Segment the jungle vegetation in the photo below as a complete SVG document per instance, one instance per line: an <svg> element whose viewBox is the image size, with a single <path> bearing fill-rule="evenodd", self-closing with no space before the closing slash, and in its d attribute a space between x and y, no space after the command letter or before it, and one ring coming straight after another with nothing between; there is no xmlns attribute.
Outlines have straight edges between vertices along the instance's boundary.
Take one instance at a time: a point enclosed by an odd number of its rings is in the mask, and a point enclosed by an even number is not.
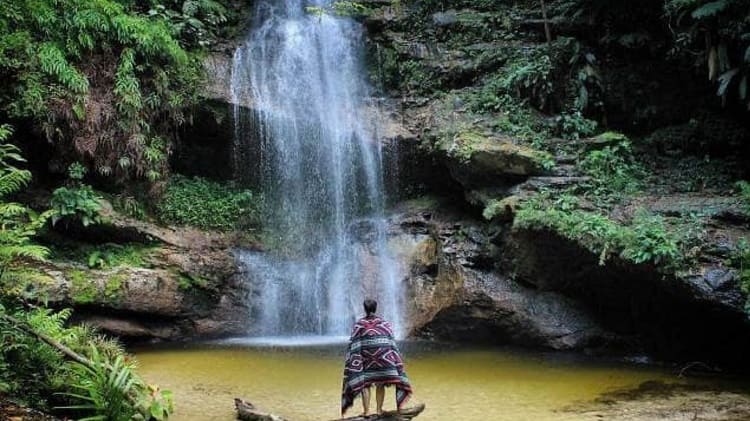
<svg viewBox="0 0 750 421"><path fill-rule="evenodd" d="M134 361L118 343L88 328L67 324L71 311L46 309L44 293L27 288L35 264L62 252L41 245L37 238L48 230L105 223L102 200L106 197L116 210L132 218L224 231L256 224L263 198L241 187L204 179L171 174L169 157L199 102L204 77L202 61L208 51L234 36L248 6L231 0L21 0L0 1L0 398L11 397L33 407L71 417L118 420L167 418L173 409L171 394L138 378ZM604 263L616 257L638 264L655 264L672 271L692 265L704 231L702 214L675 220L641 210L625 223L608 215L623 200L642 193L656 175L642 156L651 151L689 151L693 167L711 175L719 165L708 159L717 148L725 154L746 154L749 145L732 141L732 126L746 129L750 107L750 4L745 0L394 0L393 7L410 12L408 28L415 36L452 47L486 43L504 43L507 47L489 50L466 49L463 54L481 64L479 73L452 81L394 49L383 51L376 85L393 96L438 97L463 106L475 119L492 121L492 128L552 155L571 151L547 143L553 137L569 143L603 135L607 147L583 153L576 166L590 181L576 188L558 192L543 191L520 205L513 225L550 229L580 242ZM42 152L28 146L40 138L51 158L45 171L54 178L46 206L32 206L20 200L36 180L24 160ZM93 269L142 263L147 250L104 246L77 250L74 257ZM692 119L679 131L648 132L676 122L684 108L682 98L695 98L724 120ZM461 31L428 32L434 14L451 9L470 9L487 14L463 19ZM750 294L750 248L746 242L737 246L726 262L740 272L742 290ZM750 214L750 188L746 180L714 177L707 182L733 194ZM365 20L375 3L346 1L308 12L342 14ZM655 84L677 74L691 75L675 95L663 96ZM693 193L708 184L676 177L672 182ZM78 362L39 337L45 337L83 358ZM492 221L496 208L491 203L483 214ZM459 81L472 87L454 90Z"/></svg>

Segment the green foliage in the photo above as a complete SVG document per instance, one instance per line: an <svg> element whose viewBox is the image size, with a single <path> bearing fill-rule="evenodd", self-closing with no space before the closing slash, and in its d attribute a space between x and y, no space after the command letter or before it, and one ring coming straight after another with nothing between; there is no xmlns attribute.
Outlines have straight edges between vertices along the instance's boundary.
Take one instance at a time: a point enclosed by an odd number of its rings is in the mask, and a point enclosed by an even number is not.
<svg viewBox="0 0 750 421"><path fill-rule="evenodd" d="M619 223L603 215L594 212L577 209L578 199L574 196L565 193L555 196L548 193L544 193L521 204L516 214L513 227L517 229L548 229L564 237L578 242L599 257L599 262L603 265L613 255L618 255L622 258L638 264L651 263L667 268L683 269L689 265L685 258L685 245L681 244L684 239L672 231L664 219L643 209L639 210L629 224Z"/></svg>
<svg viewBox="0 0 750 421"><path fill-rule="evenodd" d="M748 314L750 314L750 244L747 239L742 238L738 243L735 250L730 258L730 264L739 271L739 280L740 288L748 297L745 305L745 309Z"/></svg>
<svg viewBox="0 0 750 421"><path fill-rule="evenodd" d="M70 288L69 288L71 299L78 304L90 304L95 302L98 298L99 292L93 281L85 271L75 269L73 270L69 270L66 274L70 282Z"/></svg>
<svg viewBox="0 0 750 421"><path fill-rule="evenodd" d="M574 139L578 139L591 136L595 134L598 124L597 122L584 117L580 111L576 111L572 113L564 113L558 116L556 120L556 131L558 135L564 138Z"/></svg>
<svg viewBox="0 0 750 421"><path fill-rule="evenodd" d="M586 184L588 194L604 199L615 199L623 194L631 194L637 192L641 187L641 179L643 178L644 170L633 157L631 144L627 138L617 133L606 133L596 138L601 141L609 143L601 149L590 151L580 163L580 167L586 175L590 176L590 180Z"/></svg>
<svg viewBox="0 0 750 421"><path fill-rule="evenodd" d="M471 109L476 112L494 112L503 111L508 104L516 103L521 106L530 105L539 110L550 111L569 110L569 119L594 106L601 106L600 96L602 87L594 56L583 51L581 44L570 38L559 38L550 45L531 47L512 53L500 69L482 80L479 90L469 94L467 100Z"/></svg>
<svg viewBox="0 0 750 421"><path fill-rule="evenodd" d="M178 285L181 290L203 289L207 288L209 284L207 279L203 278L203 277L187 273L178 273Z"/></svg>
<svg viewBox="0 0 750 421"><path fill-rule="evenodd" d="M14 118L32 118L49 138L57 142L98 174L118 179L143 178L153 181L166 171L170 144L163 135L186 121L184 110L197 100L203 74L198 51L186 50L210 44L229 15L222 0L156 0L145 2L109 0L37 0L0 3L0 73L6 76L0 84L0 111ZM96 80L95 90L88 85Z"/></svg>
<svg viewBox="0 0 750 421"><path fill-rule="evenodd" d="M87 415L86 420L130 421L135 414L135 409L128 403L129 397L135 393L137 378L134 374L132 365L127 365L123 356L119 355L111 362L96 349L93 345L90 350L90 357L93 367L85 366L81 364L74 364L72 368L76 382L70 385L74 392L66 392L66 396L83 402L77 405L63 407L59 409L72 409L85 411Z"/></svg>
<svg viewBox="0 0 750 421"><path fill-rule="evenodd" d="M130 217L140 220L146 219L146 210L144 205L136 198L130 195L124 194L120 194L112 197L111 202L114 209L119 212Z"/></svg>
<svg viewBox="0 0 750 421"><path fill-rule="evenodd" d="M102 198L89 185L81 185L76 187L60 187L54 191L50 200L50 207L56 212L52 219L52 223L55 224L61 220L76 220L81 222L84 227L94 224L102 223L103 219L100 214L102 207L101 202Z"/></svg>
<svg viewBox="0 0 750 421"><path fill-rule="evenodd" d="M257 224L262 204L262 198L250 191L236 188L198 177L190 178L177 175L170 180L163 198L156 206L157 215L161 221L168 223L193 226L204 229L211 229L227 231L239 229Z"/></svg>
<svg viewBox="0 0 750 421"><path fill-rule="evenodd" d="M70 386L72 391L63 393L77 404L59 408L80 411L86 414L86 420L118 421L145 420L166 420L174 410L172 392L162 391L153 386L146 386L135 372L135 363L122 354L118 354L113 357L102 353L94 346L90 344L89 359L93 366L83 365L79 363L72 364L71 369L74 381Z"/></svg>
<svg viewBox="0 0 750 421"><path fill-rule="evenodd" d="M79 181L83 180L84 176L86 175L87 171L86 167L79 163L75 162L69 166L68 171L68 177L72 180Z"/></svg>
<svg viewBox="0 0 750 421"><path fill-rule="evenodd" d="M19 397L26 403L37 407L44 406L52 391L64 383L64 374L61 369L63 365L63 358L50 347L29 336L0 317L0 368L0 383L8 394ZM69 343L70 333L64 327L64 323L70 314L69 310L54 313L46 309L35 309L27 312L8 306L8 302L0 301L0 316L8 314L22 320L27 323L36 331L47 335L64 343Z"/></svg>
<svg viewBox="0 0 750 421"><path fill-rule="evenodd" d="M676 262L680 256L680 250L677 243L677 239L676 235L668 230L663 218L642 210L637 212L631 224L631 230L628 234L627 240L621 255L625 258L637 263L652 262L656 264L671 263Z"/></svg>
<svg viewBox="0 0 750 421"><path fill-rule="evenodd" d="M536 49L530 54L522 54L508 62L501 72L496 73L485 79L479 94L469 99L469 105L477 112L500 111L503 105L505 94L518 99L525 99L541 109L545 108L554 92L554 88L551 73L553 69L551 58L541 49Z"/></svg>
<svg viewBox="0 0 750 421"><path fill-rule="evenodd" d="M369 16L373 11L368 7L359 2L349 1L335 1L330 4L323 6L308 6L305 8L306 12L316 16L322 17L324 15L331 14L337 16L362 17Z"/></svg>
<svg viewBox="0 0 750 421"><path fill-rule="evenodd" d="M508 94L501 97L487 97L499 111L499 116L495 122L494 127L503 133L510 135L515 139L538 148L543 147L544 141L550 136L549 127L545 124L537 113L529 107L520 103ZM481 98L473 98L476 100L482 101Z"/></svg>
<svg viewBox="0 0 750 421"><path fill-rule="evenodd" d="M750 96L748 90L748 80L750 76L750 11L745 0L667 0L664 7L675 35L675 41L670 54L676 57L695 57L695 65L699 65L707 70L709 80L717 84L716 93L725 105L730 99L746 106L750 111Z"/></svg>
<svg viewBox="0 0 750 421"><path fill-rule="evenodd" d="M149 267L148 259L155 247L151 245L146 245L139 243L117 244L113 243L97 244L80 243L69 241L65 241L51 246L51 259L59 261L76 263L85 265L92 269L106 269L115 268L123 266L132 267Z"/></svg>
<svg viewBox="0 0 750 421"><path fill-rule="evenodd" d="M398 77L400 85L406 90L411 92L424 94L432 92L435 89L439 82L427 66L416 60L410 59L405 60L400 60L396 62Z"/></svg>
<svg viewBox="0 0 750 421"><path fill-rule="evenodd" d="M735 185L739 193L739 197L743 204L744 210L747 214L750 214L750 182L744 181L738 181Z"/></svg>
<svg viewBox="0 0 750 421"><path fill-rule="evenodd" d="M5 277L13 272L12 264L21 259L31 259L41 260L45 259L48 253L47 249L32 242L32 238L46 223L47 219L51 216L50 212L39 214L18 203L6 201L8 196L17 192L28 184L31 178L31 173L26 170L18 169L15 164L26 162L21 156L18 148L5 142L12 132L10 126L0 124L0 292L5 283Z"/></svg>
<svg viewBox="0 0 750 421"><path fill-rule="evenodd" d="M66 419L74 415L88 419L111 420L165 420L173 411L172 394L168 391L160 391L158 387L145 384L135 373L135 360L126 354L119 343L105 338L92 329L85 326L66 327L66 320L72 315L70 310L55 312L44 308L24 309L0 301L0 368L0 389L34 407L49 410L53 400L60 402L58 397L67 398L68 404L58 408ZM3 316L11 316L38 333L48 336L87 358L93 363L93 367L85 367L77 363L66 361L57 350L24 331Z"/></svg>
<svg viewBox="0 0 750 421"><path fill-rule="evenodd" d="M154 1L150 2L152 6L147 12L149 16L162 18L169 25L173 33L190 46L206 47L217 42L223 34L222 27L229 21L232 16L223 1L209 0L173 0L169 1Z"/></svg>

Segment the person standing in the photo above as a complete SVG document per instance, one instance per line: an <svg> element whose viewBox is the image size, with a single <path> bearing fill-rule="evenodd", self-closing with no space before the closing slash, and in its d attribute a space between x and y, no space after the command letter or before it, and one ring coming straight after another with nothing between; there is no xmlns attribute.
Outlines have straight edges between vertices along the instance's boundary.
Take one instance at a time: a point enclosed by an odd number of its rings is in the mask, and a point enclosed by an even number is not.
<svg viewBox="0 0 750 421"><path fill-rule="evenodd" d="M353 328L347 351L344 372L342 398L342 417L353 404L355 398L361 394L364 412L365 416L369 415L370 395L370 387L375 385L376 403L376 413L381 415L386 387L391 386L395 387L396 406L399 411L407 401L412 393L412 388L404 369L403 361L395 341L391 324L380 317L376 315L377 307L377 302L371 299L366 299L363 304L366 316L356 322Z"/></svg>

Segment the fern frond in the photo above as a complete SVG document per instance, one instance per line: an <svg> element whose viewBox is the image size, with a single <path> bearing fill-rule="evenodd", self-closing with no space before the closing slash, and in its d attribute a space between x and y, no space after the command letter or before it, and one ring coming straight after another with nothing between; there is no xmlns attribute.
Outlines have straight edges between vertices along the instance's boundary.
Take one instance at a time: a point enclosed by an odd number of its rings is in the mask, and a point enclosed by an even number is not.
<svg viewBox="0 0 750 421"><path fill-rule="evenodd" d="M27 185L31 179L31 171L14 169L4 174L0 174L0 197L3 197L9 194L15 193Z"/></svg>

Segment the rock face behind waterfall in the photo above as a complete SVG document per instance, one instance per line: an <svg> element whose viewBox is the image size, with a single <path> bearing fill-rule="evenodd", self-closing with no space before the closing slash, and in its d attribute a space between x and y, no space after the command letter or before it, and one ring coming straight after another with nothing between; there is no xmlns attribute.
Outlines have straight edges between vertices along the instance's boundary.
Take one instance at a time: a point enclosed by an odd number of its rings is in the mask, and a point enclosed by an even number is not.
<svg viewBox="0 0 750 421"><path fill-rule="evenodd" d="M437 208L403 212L393 217L389 238L389 244L406 267L408 291L407 307L410 311L408 317L413 334L422 337L471 343L507 344L556 349L581 349L600 346L616 341L618 337L602 328L592 315L575 301L553 291L540 291L532 286L519 283L497 265L503 251L491 242L485 226Z"/></svg>
<svg viewBox="0 0 750 421"><path fill-rule="evenodd" d="M570 148L566 153L545 153L507 131L507 114L478 115L468 111L465 93L475 93L514 56L544 42L540 32L526 27L532 22L511 5L500 2L462 3L462 10L432 10L438 7L427 3L405 6L369 1L373 12L364 20L371 78L381 97L360 103L365 121L378 121L378 139L382 144L384 187L391 202L417 197L421 198L394 204L392 214L387 213L386 245L395 260L405 293L404 333L424 338L577 350L605 349L648 354L668 360L714 362L737 366L743 365L750 350L750 323L744 308L748 295L740 289L739 272L726 264L740 238L750 238L750 217L732 197L713 197L705 191L666 194L655 188L626 206L615 207L609 216L616 221L632 219L635 206L643 207L657 215L684 218L700 212L708 221L706 239L696 252L698 266L688 275L650 263L638 263L615 256L601 266L600 255L588 250L584 241L572 240L552 230L513 227L522 200L543 190L557 191L591 181L575 166L587 152L605 146L600 138L543 140ZM215 80L210 95L212 101L227 101L252 111L258 104L233 98L230 91L231 56L220 54L207 65ZM347 238L354 241L352 260L365 269L373 265L375 231L370 223L353 219L346 227ZM606 99L620 121L633 117L637 111L617 108L632 103L615 96ZM696 130L694 121L666 134L677 143ZM247 277L257 300L263 287L263 277ZM684 105L671 102L667 109L676 114L687 112ZM665 170L664 184L677 184L675 177ZM583 199L584 210L594 211L598 205ZM505 24L518 28L504 40ZM546 116L546 123L557 124L554 116Z"/></svg>

